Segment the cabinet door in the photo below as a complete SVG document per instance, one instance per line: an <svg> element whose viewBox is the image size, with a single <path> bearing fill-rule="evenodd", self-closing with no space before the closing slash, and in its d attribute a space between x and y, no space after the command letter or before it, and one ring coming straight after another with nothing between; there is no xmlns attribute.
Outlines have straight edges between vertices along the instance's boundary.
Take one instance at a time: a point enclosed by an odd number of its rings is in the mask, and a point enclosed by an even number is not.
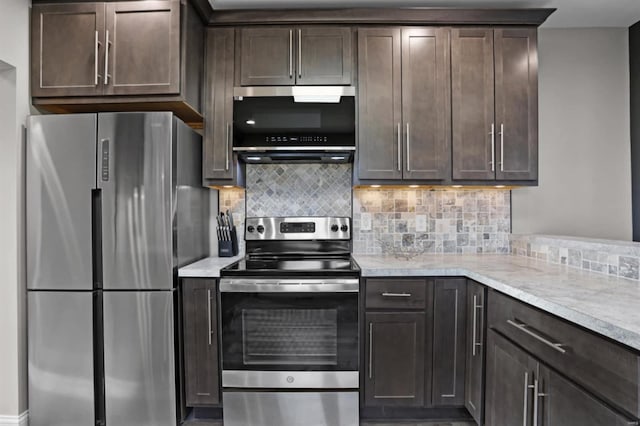
<svg viewBox="0 0 640 426"><path fill-rule="evenodd" d="M105 80L105 93L109 95L174 94L179 94L180 84L180 29L179 10L180 4L178 0L164 1L125 2L107 3L106 9L107 51L106 57L108 74Z"/></svg>
<svg viewBox="0 0 640 426"><path fill-rule="evenodd" d="M492 330L489 330L487 339L486 388L485 424L493 426L509 426L520 425L527 426L531 425L532 414L534 375L537 364L523 351Z"/></svg>
<svg viewBox="0 0 640 426"><path fill-rule="evenodd" d="M203 406L220 404L219 388L220 384L219 377L216 295L216 280L194 279L183 280L182 286L184 321L184 350L186 402L187 406Z"/></svg>
<svg viewBox="0 0 640 426"><path fill-rule="evenodd" d="M352 81L353 58L352 53L352 29L343 27L312 27L297 29L297 72L296 85L350 85Z"/></svg>
<svg viewBox="0 0 640 426"><path fill-rule="evenodd" d="M484 393L484 373L486 324L485 320L486 316L485 302L486 298L486 287L469 280L467 282L467 292L466 309L467 315L465 389L465 406L473 417L477 424L481 425L483 417Z"/></svg>
<svg viewBox="0 0 640 426"><path fill-rule="evenodd" d="M102 94L103 88L104 31L105 23L105 3L75 3L67 4L33 5L31 20L31 93L33 97L74 96L93 96Z"/></svg>
<svg viewBox="0 0 640 426"><path fill-rule="evenodd" d="M435 281L433 318L433 374L432 401L434 406L464 405L465 356L466 350L466 279L440 279Z"/></svg>
<svg viewBox="0 0 640 426"><path fill-rule="evenodd" d="M628 426L636 423L614 411L606 405L558 374L540 364L537 385L535 389L537 400L534 405L537 410L534 426Z"/></svg>
<svg viewBox="0 0 640 426"><path fill-rule="evenodd" d="M206 48L205 111L206 121L204 143L204 179L232 179L234 175L233 170L232 140L233 124L233 94L234 72L234 47L235 33L233 28L225 28L221 29L208 29Z"/></svg>
<svg viewBox="0 0 640 426"><path fill-rule="evenodd" d="M358 130L358 174L360 179L402 179L401 106L401 32L399 28L361 28L358 37L358 81L359 105Z"/></svg>
<svg viewBox="0 0 640 426"><path fill-rule="evenodd" d="M241 86L274 85L295 85L294 52L294 30L290 28L246 28L240 30L241 45L240 58Z"/></svg>
<svg viewBox="0 0 640 426"><path fill-rule="evenodd" d="M366 316L365 385L365 406L423 406L425 385L424 380L425 338L425 315L421 313L375 313L367 312Z"/></svg>
<svg viewBox="0 0 640 426"><path fill-rule="evenodd" d="M453 180L493 180L495 176L495 153L494 86L493 29L453 29L451 42L452 80L452 136L453 158Z"/></svg>
<svg viewBox="0 0 640 426"><path fill-rule="evenodd" d="M450 88L449 29L412 28L402 30L402 112L405 136L403 162L403 179L418 179L441 180L448 178L450 171L450 119L451 115Z"/></svg>
<svg viewBox="0 0 640 426"><path fill-rule="evenodd" d="M538 110L537 99L538 95L537 76L537 30L533 28L519 28L517 29L496 29L494 41L495 55L495 82L496 128L497 141L496 146L497 165L496 176L497 180L537 180L538 158Z"/></svg>

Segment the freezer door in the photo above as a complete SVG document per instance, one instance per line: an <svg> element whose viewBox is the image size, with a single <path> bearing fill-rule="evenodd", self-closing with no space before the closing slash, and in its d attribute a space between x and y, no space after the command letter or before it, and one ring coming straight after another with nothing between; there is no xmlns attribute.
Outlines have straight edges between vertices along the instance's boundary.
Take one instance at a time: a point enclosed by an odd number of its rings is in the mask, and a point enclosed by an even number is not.
<svg viewBox="0 0 640 426"><path fill-rule="evenodd" d="M171 289L173 285L172 267L173 263L172 159L173 155L172 130L172 113L127 113L99 114L98 125L98 185L102 190L102 220L103 288L109 290Z"/></svg>
<svg viewBox="0 0 640 426"><path fill-rule="evenodd" d="M94 397L92 292L39 292L29 291L28 296L28 361L29 425L34 426L95 426Z"/></svg>
<svg viewBox="0 0 640 426"><path fill-rule="evenodd" d="M32 116L28 118L27 131L26 177L27 280L29 289L66 290L92 290L92 190L96 185L96 135L97 117L94 113L56 116Z"/></svg>
<svg viewBox="0 0 640 426"><path fill-rule="evenodd" d="M105 399L106 424L114 426L134 425L139 426L176 426L176 395L174 339L173 291L151 292L104 292L104 333Z"/></svg>

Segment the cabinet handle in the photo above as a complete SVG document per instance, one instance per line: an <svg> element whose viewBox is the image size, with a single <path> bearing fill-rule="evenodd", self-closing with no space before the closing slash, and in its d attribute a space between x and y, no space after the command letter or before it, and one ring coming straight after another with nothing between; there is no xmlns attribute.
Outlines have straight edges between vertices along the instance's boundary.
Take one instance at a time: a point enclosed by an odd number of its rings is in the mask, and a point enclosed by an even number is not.
<svg viewBox="0 0 640 426"><path fill-rule="evenodd" d="M372 379L372 359L373 339L373 322L369 323L369 379Z"/></svg>
<svg viewBox="0 0 640 426"><path fill-rule="evenodd" d="M406 153L407 163L406 161L407 167L407 171L409 172L411 171L410 162L410 125L408 121L406 124Z"/></svg>
<svg viewBox="0 0 640 426"><path fill-rule="evenodd" d="M474 294L473 299L473 327L472 350L472 355L475 357L477 353L476 346L482 346L482 341L475 342L478 334L477 329L477 315L478 315L477 311L483 309L483 305L478 305L477 300L478 296Z"/></svg>
<svg viewBox="0 0 640 426"><path fill-rule="evenodd" d="M211 290L207 288L207 297L208 319L208 345L211 346L212 344L212 319L211 298Z"/></svg>
<svg viewBox="0 0 640 426"><path fill-rule="evenodd" d="M549 395L548 394L540 392L539 391L539 380L535 378L534 383L534 393L533 422L533 426L538 426L538 399L542 397L546 397Z"/></svg>
<svg viewBox="0 0 640 426"><path fill-rule="evenodd" d="M108 85L108 83L110 75L108 74L109 62L109 52L111 44L110 40L109 39L109 32L107 29L106 33L105 44L105 58L104 79L104 85Z"/></svg>
<svg viewBox="0 0 640 426"><path fill-rule="evenodd" d="M301 29L299 29L298 32L298 76L301 80L302 78L302 63L301 59L302 53L302 49L301 45L302 39Z"/></svg>
<svg viewBox="0 0 640 426"><path fill-rule="evenodd" d="M500 157L500 171L503 172L504 170L504 124L501 124L500 129L500 146L501 150Z"/></svg>
<svg viewBox="0 0 640 426"><path fill-rule="evenodd" d="M293 30L289 30L289 67L290 65L289 73L289 77L292 78L293 76Z"/></svg>
<svg viewBox="0 0 640 426"><path fill-rule="evenodd" d="M94 83L97 87L99 83L99 78L101 78L101 76L98 69L99 67L99 47L101 44L99 40L99 32L95 30L95 60L94 64L95 70L95 79Z"/></svg>
<svg viewBox="0 0 640 426"><path fill-rule="evenodd" d="M397 157L398 161L397 162L397 170L401 172L401 124L402 123L398 122L397 127L397 151L398 149Z"/></svg>
<svg viewBox="0 0 640 426"><path fill-rule="evenodd" d="M198 393L195 395L200 396L210 396L210 393Z"/></svg>
<svg viewBox="0 0 640 426"><path fill-rule="evenodd" d="M529 389L534 388L534 385L529 385L528 383L529 373L525 371L524 376L524 388L523 411L523 426L527 426L528 408L528 397Z"/></svg>
<svg viewBox="0 0 640 426"><path fill-rule="evenodd" d="M490 163L492 172L495 171L495 125L493 122L491 125L491 130L489 134L491 137L491 159Z"/></svg>
<svg viewBox="0 0 640 426"><path fill-rule="evenodd" d="M230 157L229 153L230 149L231 125L230 123L227 123L226 130L226 139L225 160L225 171L228 171L230 166Z"/></svg>
<svg viewBox="0 0 640 426"><path fill-rule="evenodd" d="M380 294L384 297L410 297L413 295L410 293L393 293L385 292Z"/></svg>
<svg viewBox="0 0 640 426"><path fill-rule="evenodd" d="M528 325L524 323L517 323L512 320L507 320L507 323L521 331L529 335L539 341L559 352L563 354L567 352L562 346L566 346L559 343L555 343L550 341L528 329Z"/></svg>

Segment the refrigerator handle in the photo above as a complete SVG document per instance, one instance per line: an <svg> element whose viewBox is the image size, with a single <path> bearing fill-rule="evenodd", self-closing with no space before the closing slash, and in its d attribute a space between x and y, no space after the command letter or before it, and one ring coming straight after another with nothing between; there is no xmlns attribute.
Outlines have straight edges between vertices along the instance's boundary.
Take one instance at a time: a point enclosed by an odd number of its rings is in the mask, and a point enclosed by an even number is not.
<svg viewBox="0 0 640 426"><path fill-rule="evenodd" d="M106 426L106 413L105 405L106 401L105 380L104 351L104 325L103 302L103 292L94 292L93 301L93 345L94 367L94 398L95 426Z"/></svg>
<svg viewBox="0 0 640 426"><path fill-rule="evenodd" d="M102 189L93 189L91 192L92 238L91 244L92 248L92 264L93 286L93 290L101 290L103 287L102 260Z"/></svg>

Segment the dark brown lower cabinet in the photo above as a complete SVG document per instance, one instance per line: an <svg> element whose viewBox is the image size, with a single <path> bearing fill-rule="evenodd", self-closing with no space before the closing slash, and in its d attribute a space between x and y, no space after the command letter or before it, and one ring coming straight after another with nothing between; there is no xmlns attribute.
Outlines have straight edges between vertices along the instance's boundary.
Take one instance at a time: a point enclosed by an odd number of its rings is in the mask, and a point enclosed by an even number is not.
<svg viewBox="0 0 640 426"><path fill-rule="evenodd" d="M484 392L485 350L486 344L486 311L485 307L486 297L486 287L467 279L467 290L466 311L467 315L466 352L465 387L465 406L478 425L483 424Z"/></svg>
<svg viewBox="0 0 640 426"><path fill-rule="evenodd" d="M536 363L528 354L499 335L492 330L488 331L487 348L486 378L487 382L486 393L486 424L493 426L513 426L520 425L527 426L531 425L529 418L533 401L532 392Z"/></svg>
<svg viewBox="0 0 640 426"><path fill-rule="evenodd" d="M546 367L539 365L537 393L537 400L534 404L538 411L535 426L622 426L637 425L638 423L622 416L570 381Z"/></svg>
<svg viewBox="0 0 640 426"><path fill-rule="evenodd" d="M465 387L466 319L466 308L467 284L465 278L455 279L435 279L433 314L433 367L432 402L434 406L463 406L465 399Z"/></svg>
<svg viewBox="0 0 640 426"><path fill-rule="evenodd" d="M362 370L365 375L365 405L370 406L423 406L425 389L424 375L425 363L425 314L409 312L366 312L366 328L365 365Z"/></svg>
<svg viewBox="0 0 640 426"><path fill-rule="evenodd" d="M217 311L216 304L216 281L205 279L184 279L182 283L184 335L185 391L186 405L190 407L209 406L218 405L220 401L220 382L218 356Z"/></svg>
<svg viewBox="0 0 640 426"><path fill-rule="evenodd" d="M492 426L511 426L515 425L532 426L621 426L638 425L637 421L626 417L558 373L546 366L491 329L488 336L487 365L486 424Z"/></svg>

